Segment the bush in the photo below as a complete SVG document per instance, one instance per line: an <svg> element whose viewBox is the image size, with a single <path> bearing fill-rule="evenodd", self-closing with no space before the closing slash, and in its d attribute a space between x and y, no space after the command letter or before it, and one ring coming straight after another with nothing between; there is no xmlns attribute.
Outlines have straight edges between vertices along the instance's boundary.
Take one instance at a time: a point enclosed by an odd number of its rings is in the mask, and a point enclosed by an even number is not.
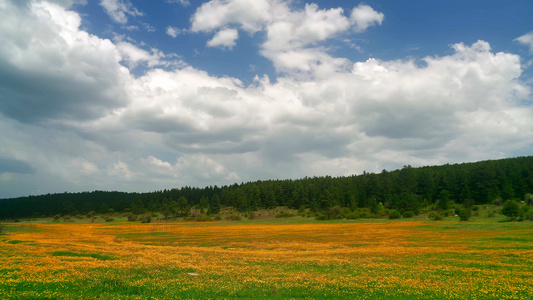
<svg viewBox="0 0 533 300"><path fill-rule="evenodd" d="M240 221L242 219L240 215L237 215L233 214L231 215L226 217L227 220L234 221Z"/></svg>
<svg viewBox="0 0 533 300"><path fill-rule="evenodd" d="M494 215L496 214L494 210L490 210L487 214L487 217L491 218L496 216Z"/></svg>
<svg viewBox="0 0 533 300"><path fill-rule="evenodd" d="M436 212L433 212L429 213L428 217L432 220L437 221L443 220L444 216Z"/></svg>
<svg viewBox="0 0 533 300"><path fill-rule="evenodd" d="M106 217L105 220L105 222L113 222L114 220L114 218L110 217Z"/></svg>
<svg viewBox="0 0 533 300"><path fill-rule="evenodd" d="M320 213L316 215L315 219L318 220L326 220L328 219L326 215Z"/></svg>
<svg viewBox="0 0 533 300"><path fill-rule="evenodd" d="M220 216L220 212L219 214L215 215L214 220L218 221L222 219L221 214Z"/></svg>
<svg viewBox="0 0 533 300"><path fill-rule="evenodd" d="M342 210L339 206L333 206L335 207L330 207L326 212L327 219L336 219L340 218L340 214Z"/></svg>
<svg viewBox="0 0 533 300"><path fill-rule="evenodd" d="M276 218L285 218L294 217L295 215L289 212L283 211L275 215Z"/></svg>
<svg viewBox="0 0 533 300"><path fill-rule="evenodd" d="M468 221L470 219L471 215L471 214L470 210L466 209L461 209L463 210L459 210L457 214L459 217L461 222L462 221Z"/></svg>
<svg viewBox="0 0 533 300"><path fill-rule="evenodd" d="M250 211L248 214L248 219L251 220L255 219L256 217L255 213L254 211Z"/></svg>
<svg viewBox="0 0 533 300"><path fill-rule="evenodd" d="M138 220L136 219L138 219L136 215L132 214L130 214L127 216L128 220L128 221L133 222Z"/></svg>
<svg viewBox="0 0 533 300"><path fill-rule="evenodd" d="M520 211L519 207L517 203L511 200L509 200L505 202L502 209L502 214L508 217L512 220L519 216Z"/></svg>
<svg viewBox="0 0 533 300"><path fill-rule="evenodd" d="M411 218L415 216L415 214L414 213L410 211L407 211L403 213L402 217L405 218Z"/></svg>
<svg viewBox="0 0 533 300"><path fill-rule="evenodd" d="M390 210L389 209L389 213L388 218L391 219L399 219L401 216L400 212L394 209Z"/></svg>
<svg viewBox="0 0 533 300"><path fill-rule="evenodd" d="M0 223L0 234L2 234L4 230L4 226L5 228L4 224Z"/></svg>
<svg viewBox="0 0 533 300"><path fill-rule="evenodd" d="M58 214L57 214L53 217L54 221L55 222L59 222L59 219L62 217Z"/></svg>
<svg viewBox="0 0 533 300"><path fill-rule="evenodd" d="M205 214L201 214L199 215L195 218L196 223L197 222L203 222L212 221L212 219L208 216Z"/></svg>
<svg viewBox="0 0 533 300"><path fill-rule="evenodd" d="M142 223L151 223L152 219L152 216L150 215L149 215L142 217L141 220Z"/></svg>
<svg viewBox="0 0 533 300"><path fill-rule="evenodd" d="M347 214L346 214L345 218L348 219L358 219L360 217L358 213L356 212L351 212Z"/></svg>

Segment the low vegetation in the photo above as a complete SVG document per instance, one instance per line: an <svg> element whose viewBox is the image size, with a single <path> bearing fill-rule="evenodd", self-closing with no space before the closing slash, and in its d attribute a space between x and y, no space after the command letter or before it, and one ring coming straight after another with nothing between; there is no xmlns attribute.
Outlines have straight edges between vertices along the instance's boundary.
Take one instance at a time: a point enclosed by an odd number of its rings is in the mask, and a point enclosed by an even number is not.
<svg viewBox="0 0 533 300"><path fill-rule="evenodd" d="M98 223L54 222L49 219L40 224L10 223L5 228L9 234L0 238L0 293L3 299L224 299L232 298L297 299L532 299L533 230L528 222L507 222L509 217L501 215L490 218L481 213L491 209L484 206L477 209L478 217L468 222L460 222L458 217L450 216L439 222L383 219L363 221L334 220L325 222L301 216L275 218L274 210L268 219L222 221L218 223L192 222L166 222L141 223L116 220L111 224L99 219Z"/></svg>

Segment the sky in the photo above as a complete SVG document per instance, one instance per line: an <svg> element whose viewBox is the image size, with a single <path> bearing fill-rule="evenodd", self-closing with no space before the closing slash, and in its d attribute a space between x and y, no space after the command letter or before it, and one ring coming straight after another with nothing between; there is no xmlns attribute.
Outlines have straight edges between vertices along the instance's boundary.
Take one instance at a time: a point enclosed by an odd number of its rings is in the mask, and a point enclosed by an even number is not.
<svg viewBox="0 0 533 300"><path fill-rule="evenodd" d="M197 1L193 0L0 0L0 198L53 193L101 190L143 192L188 186L201 187L261 180L347 175L394 170L409 164L414 167L533 155L533 1L463 1L392 0L378 1L226 0Z"/></svg>

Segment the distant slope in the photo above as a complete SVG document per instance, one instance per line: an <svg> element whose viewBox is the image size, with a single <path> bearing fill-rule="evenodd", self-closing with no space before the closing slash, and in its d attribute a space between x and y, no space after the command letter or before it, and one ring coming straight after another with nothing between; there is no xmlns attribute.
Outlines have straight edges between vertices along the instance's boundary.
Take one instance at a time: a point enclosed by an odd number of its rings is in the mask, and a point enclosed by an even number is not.
<svg viewBox="0 0 533 300"><path fill-rule="evenodd" d="M367 173L345 177L317 177L294 180L272 180L251 182L220 187L214 186L199 188L189 187L144 193L109 192L102 191L40 195L0 200L0 219L51 216L58 214L85 214L91 211L101 212L129 210L139 213L145 210L160 211L174 201L184 196L189 205L198 205L204 197L202 204L232 206L242 211L281 206L296 208L304 207L320 210L335 206L354 208L374 208L381 202L384 206L401 212L410 211L417 213L420 208L434 203L441 199L458 203L480 204L489 203L498 198L506 199L523 198L525 194L533 192L533 156L521 157L459 164L413 168L409 166L393 171L383 171L379 174Z"/></svg>

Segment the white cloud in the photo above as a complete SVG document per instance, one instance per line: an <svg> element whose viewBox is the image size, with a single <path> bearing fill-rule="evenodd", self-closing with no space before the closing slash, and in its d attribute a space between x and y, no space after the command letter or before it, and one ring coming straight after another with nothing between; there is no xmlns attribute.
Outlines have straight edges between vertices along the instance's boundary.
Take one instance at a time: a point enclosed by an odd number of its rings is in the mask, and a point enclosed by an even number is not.
<svg viewBox="0 0 533 300"><path fill-rule="evenodd" d="M235 29L228 28L218 31L213 38L207 42L207 46L210 47L216 47L227 48L232 49L235 45L238 38L238 31Z"/></svg>
<svg viewBox="0 0 533 300"><path fill-rule="evenodd" d="M129 166L125 163L121 161L119 161L115 163L108 169L108 176L113 177L118 177L126 179L132 179L135 175L134 173L130 171Z"/></svg>
<svg viewBox="0 0 533 300"><path fill-rule="evenodd" d="M209 32L222 29L207 45L212 46L220 44L225 46L234 45L236 37L227 35L223 40L219 35L229 30L224 28L230 25L235 26L252 34L259 31L266 31L266 39L262 45L261 54L272 61L278 72L308 72L316 76L323 76L330 71L337 71L345 67L345 60L331 57L327 53L327 49L316 45L322 42L346 32L352 27L359 32L363 31L369 26L382 23L384 17L382 13L377 12L367 5L360 5L354 8L350 18L346 17L342 8L320 9L317 4L306 4L303 9L293 9L287 1L273 0L211 0L198 8L191 21L191 32ZM323 74L316 74L317 71Z"/></svg>
<svg viewBox="0 0 533 300"><path fill-rule="evenodd" d="M78 14L65 10L58 5L46 2L32 2L27 6L19 6L6 2L6 8L0 11L0 77L0 88L5 95L0 103L0 113L24 122L35 123L55 120L57 118L67 118L73 120L85 120L99 117L126 104L128 100L124 88L129 76L129 71L116 63L120 61L120 54L115 45L109 40L96 37L78 29L82 21ZM24 20L24 26L18 26L20 20ZM20 83L32 81L30 85Z"/></svg>
<svg viewBox="0 0 533 300"><path fill-rule="evenodd" d="M179 35L183 33L183 30L179 28L170 26L168 26L166 30L166 34L174 38L175 38Z"/></svg>
<svg viewBox="0 0 533 300"><path fill-rule="evenodd" d="M520 43L529 47L531 53L533 53L533 32L532 32L525 34L515 39L515 41L519 42Z"/></svg>
<svg viewBox="0 0 533 300"><path fill-rule="evenodd" d="M384 14L376 11L371 7L367 5L363 4L359 4L358 6L354 7L350 16L350 21L355 25L354 29L358 32L363 32L369 27L373 25L381 25L384 19Z"/></svg>
<svg viewBox="0 0 533 300"><path fill-rule="evenodd" d="M181 60L178 56L174 54L166 55L161 51L153 47L150 52L146 50L142 49L131 43L123 41L120 38L116 40L116 44L117 50L121 53L122 61L125 61L130 68L136 68L140 63L144 63L147 67L163 66L167 67L171 66L178 67L183 67L187 65L186 63Z"/></svg>
<svg viewBox="0 0 533 300"><path fill-rule="evenodd" d="M424 67L411 59L390 61L375 59L357 62L331 56L318 43L347 31L346 18L341 10L322 10L310 5L306 11L290 11L294 19L272 17L272 23L250 22L247 26L257 25L269 34L261 48L280 69L300 70L313 75L287 72L271 81L267 76L259 77L248 87L236 78L214 76L190 66L163 69L178 58L130 41L103 39L80 30L80 15L48 2L33 1L25 7L8 1L0 12L0 146L0 185L1 197L38 193L102 189L109 190L147 191L186 185L201 186L271 178L294 178L317 175L341 175L398 168L406 164L419 165L478 160L510 156L530 148L533 137L533 125L530 87L521 80L522 67L519 56L503 52L495 53L487 42L479 41L471 45L454 44L452 54L440 57L426 57ZM134 78L121 62L131 67L142 63L148 67L147 72ZM225 21L209 32L232 26L243 28ZM315 29L309 19L323 25ZM232 2L228 0L213 3L219 5ZM263 1L271 6L279 3Z"/></svg>
<svg viewBox="0 0 533 300"><path fill-rule="evenodd" d="M167 3L175 3L180 4L184 6L189 6L190 4L191 3L187 0L166 0Z"/></svg>
<svg viewBox="0 0 533 300"><path fill-rule="evenodd" d="M107 14L116 22L121 24L125 24L129 21L127 15L135 17L136 16L141 16L144 14L139 11L127 0L101 0L100 4L104 9Z"/></svg>
<svg viewBox="0 0 533 300"><path fill-rule="evenodd" d="M279 13L278 17L283 16L288 9L285 2L277 0L212 0L201 5L191 19L191 30L194 32L210 32L226 26L230 24L239 24L242 29L251 33L261 30L264 26L274 18L274 13Z"/></svg>

